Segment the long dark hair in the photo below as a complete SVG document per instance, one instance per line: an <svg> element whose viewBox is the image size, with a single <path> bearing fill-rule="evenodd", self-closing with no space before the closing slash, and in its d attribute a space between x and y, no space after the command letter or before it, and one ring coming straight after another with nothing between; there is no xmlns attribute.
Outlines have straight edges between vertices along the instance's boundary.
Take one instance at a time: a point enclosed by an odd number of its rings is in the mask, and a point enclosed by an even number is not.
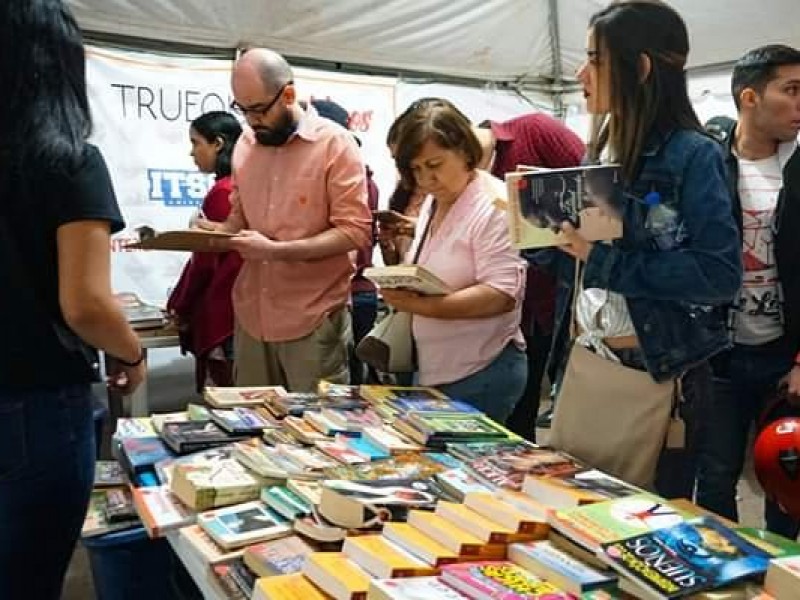
<svg viewBox="0 0 800 600"><path fill-rule="evenodd" d="M634 178L638 162L649 136L654 133L665 134L674 129L695 129L702 132L701 125L688 97L685 68L689 50L688 33L684 22L676 11L659 0L626 0L615 2L593 15L590 21L596 47L592 49L600 62L608 61L608 69L598 69L598 76L609 75L610 112L605 119L597 120L589 147L589 158L597 160L607 145L612 160L621 164L623 176L628 183ZM649 75L642 77L642 56L648 56L651 65Z"/></svg>
<svg viewBox="0 0 800 600"><path fill-rule="evenodd" d="M86 139L91 133L92 125L86 89L84 48L80 31L71 13L61 0L10 0L0 5L0 87L4 96L0 116L0 183L13 173L16 177L33 178L45 171L74 168L82 158Z"/></svg>
<svg viewBox="0 0 800 600"><path fill-rule="evenodd" d="M220 111L212 111L203 114L191 122L191 127L208 142L212 143L221 138L223 142L223 146L217 153L215 168L215 174L217 178L225 177L231 174L231 161L233 149L242 131L242 127L236 118L228 112Z"/></svg>

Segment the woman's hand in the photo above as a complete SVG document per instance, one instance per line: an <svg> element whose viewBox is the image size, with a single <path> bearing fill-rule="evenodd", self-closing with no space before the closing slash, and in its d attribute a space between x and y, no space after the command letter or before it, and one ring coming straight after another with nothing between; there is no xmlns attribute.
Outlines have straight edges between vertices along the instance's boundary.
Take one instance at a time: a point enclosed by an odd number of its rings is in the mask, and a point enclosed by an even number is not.
<svg viewBox="0 0 800 600"><path fill-rule="evenodd" d="M593 244L584 238L568 220L561 223L561 231L569 244L559 246L559 249L583 262L587 261L592 248Z"/></svg>
<svg viewBox="0 0 800 600"><path fill-rule="evenodd" d="M396 289L382 289L381 294L385 303L398 311L402 312L415 313L420 312L420 307L428 298L412 291Z"/></svg>

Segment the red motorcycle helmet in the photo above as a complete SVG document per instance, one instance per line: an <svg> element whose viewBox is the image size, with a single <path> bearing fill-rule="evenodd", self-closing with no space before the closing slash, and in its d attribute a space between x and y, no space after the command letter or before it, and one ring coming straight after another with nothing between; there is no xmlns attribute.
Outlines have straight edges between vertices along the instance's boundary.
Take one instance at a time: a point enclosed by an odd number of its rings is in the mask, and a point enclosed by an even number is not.
<svg viewBox="0 0 800 600"><path fill-rule="evenodd" d="M754 450L754 466L757 477L768 498L778 503L787 514L796 519L800 519L800 417L790 416L771 420L771 416L780 411L785 414L788 404L784 388L769 404L762 417L760 431L756 439Z"/></svg>

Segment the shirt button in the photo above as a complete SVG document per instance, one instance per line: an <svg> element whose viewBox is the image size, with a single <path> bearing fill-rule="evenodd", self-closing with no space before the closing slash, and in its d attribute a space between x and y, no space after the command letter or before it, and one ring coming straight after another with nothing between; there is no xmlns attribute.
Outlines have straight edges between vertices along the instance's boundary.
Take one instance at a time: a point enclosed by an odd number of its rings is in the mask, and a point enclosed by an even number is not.
<svg viewBox="0 0 800 600"><path fill-rule="evenodd" d="M648 333L652 330L652 326L648 323L647 323L643 325L643 331L647 333Z"/></svg>

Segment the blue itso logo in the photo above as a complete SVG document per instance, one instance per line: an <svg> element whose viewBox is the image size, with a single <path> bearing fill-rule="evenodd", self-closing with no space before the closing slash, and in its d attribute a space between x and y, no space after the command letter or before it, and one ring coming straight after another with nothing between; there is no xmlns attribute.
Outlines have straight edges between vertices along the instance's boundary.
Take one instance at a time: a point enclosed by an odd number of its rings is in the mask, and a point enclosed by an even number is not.
<svg viewBox="0 0 800 600"><path fill-rule="evenodd" d="M200 205L214 181L214 176L210 174L204 174L196 171L147 169L149 184L149 200L161 202L166 206L185 207Z"/></svg>

